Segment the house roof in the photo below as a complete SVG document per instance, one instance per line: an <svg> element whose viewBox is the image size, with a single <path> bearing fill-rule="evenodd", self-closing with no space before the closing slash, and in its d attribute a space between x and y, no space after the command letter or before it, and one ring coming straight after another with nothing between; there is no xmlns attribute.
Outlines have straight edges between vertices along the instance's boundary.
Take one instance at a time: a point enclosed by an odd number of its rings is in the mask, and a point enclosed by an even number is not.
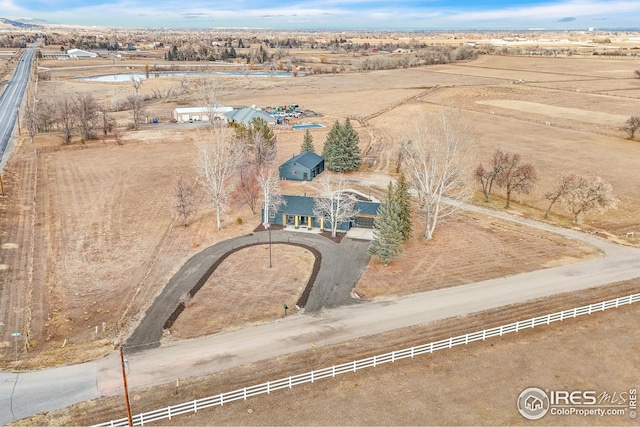
<svg viewBox="0 0 640 427"><path fill-rule="evenodd" d="M370 216L374 217L377 216L378 207L380 206L380 202L360 201L356 201L355 207L357 214L355 215Z"/></svg>
<svg viewBox="0 0 640 427"><path fill-rule="evenodd" d="M263 111L254 107L248 107L241 109L235 109L225 114L228 118L240 123L250 124L255 118L259 118L271 124L276 124L276 119Z"/></svg>
<svg viewBox="0 0 640 427"><path fill-rule="evenodd" d="M301 196L283 195L284 205L280 205L279 211L283 211L291 215L314 216L313 211L315 204L315 197ZM380 203L376 202L362 201L357 201L355 205L356 215L376 217Z"/></svg>
<svg viewBox="0 0 640 427"><path fill-rule="evenodd" d="M283 163L282 166L291 163L296 162L307 168L312 169L324 160L322 157L315 153L309 151L294 156Z"/></svg>
<svg viewBox="0 0 640 427"><path fill-rule="evenodd" d="M69 49L65 52L70 56L82 56L95 57L99 56L96 53L90 52L84 50L73 48Z"/></svg>
<svg viewBox="0 0 640 427"><path fill-rule="evenodd" d="M311 197L303 196L283 195L282 197L284 201L283 205L280 206L279 211L285 211L291 215L296 215L313 216L313 211L315 203L315 198Z"/></svg>

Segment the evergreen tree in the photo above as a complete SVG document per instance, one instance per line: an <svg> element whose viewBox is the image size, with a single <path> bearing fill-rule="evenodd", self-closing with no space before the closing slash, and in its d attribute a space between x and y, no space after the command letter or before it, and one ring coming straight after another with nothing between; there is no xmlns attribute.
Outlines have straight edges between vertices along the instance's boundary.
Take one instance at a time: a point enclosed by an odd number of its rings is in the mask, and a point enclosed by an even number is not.
<svg viewBox="0 0 640 427"><path fill-rule="evenodd" d="M403 236L401 231L402 225L399 220L400 216L397 204L393 202L395 190L392 183L389 183L386 197L378 209L377 215L374 221L373 239L368 249L370 255L378 257L385 267L395 258L402 254L403 250Z"/></svg>
<svg viewBox="0 0 640 427"><path fill-rule="evenodd" d="M345 136L345 145L350 156L350 170L357 170L362 164L362 158L361 151L359 145L360 141L358 132L353 128L349 119L347 117L345 124L343 128Z"/></svg>
<svg viewBox="0 0 640 427"><path fill-rule="evenodd" d="M359 135L352 126L348 117L340 130L340 142L335 151L333 157L332 162L330 162L332 170L337 171L351 171L356 170L361 166L362 160L359 145Z"/></svg>
<svg viewBox="0 0 640 427"><path fill-rule="evenodd" d="M323 149L322 156L326 161L330 170L336 170L333 167L333 159L337 148L340 144L341 139L342 127L337 119L327 135L324 145Z"/></svg>
<svg viewBox="0 0 640 427"><path fill-rule="evenodd" d="M313 142L313 138L310 132L307 128L304 137L303 143L300 150L301 153L307 152L311 152L315 153L315 148Z"/></svg>
<svg viewBox="0 0 640 427"><path fill-rule="evenodd" d="M393 195L394 203L398 208L399 222L401 226L400 230L404 241L408 240L412 235L411 210L411 196L409 192L408 184L404 175L402 172L394 188Z"/></svg>
<svg viewBox="0 0 640 427"><path fill-rule="evenodd" d="M337 120L327 136L323 153L323 157L328 161L329 169L340 172L357 170L361 166L362 160L359 145L359 135L352 126L349 119L346 119L345 124L341 125Z"/></svg>

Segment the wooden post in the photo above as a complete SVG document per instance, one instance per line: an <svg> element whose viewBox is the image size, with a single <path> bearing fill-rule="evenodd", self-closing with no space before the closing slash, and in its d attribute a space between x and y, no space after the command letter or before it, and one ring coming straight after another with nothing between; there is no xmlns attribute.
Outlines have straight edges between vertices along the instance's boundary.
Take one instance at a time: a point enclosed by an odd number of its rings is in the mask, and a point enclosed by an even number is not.
<svg viewBox="0 0 640 427"><path fill-rule="evenodd" d="M5 195L2 179L2 174L0 174L0 189L2 197L5 197Z"/></svg>
<svg viewBox="0 0 640 427"><path fill-rule="evenodd" d="M133 426L132 418L131 413L130 404L127 385L126 374L124 359L123 351L123 347L121 345L120 350L121 365L123 378L125 398L126 402L126 406L128 421L128 426Z"/></svg>

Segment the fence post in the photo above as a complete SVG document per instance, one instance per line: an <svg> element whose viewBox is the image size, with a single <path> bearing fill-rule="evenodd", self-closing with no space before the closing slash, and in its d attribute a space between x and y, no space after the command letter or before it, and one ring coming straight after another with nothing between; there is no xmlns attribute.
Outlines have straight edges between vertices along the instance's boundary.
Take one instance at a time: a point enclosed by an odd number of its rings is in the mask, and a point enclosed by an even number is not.
<svg viewBox="0 0 640 427"><path fill-rule="evenodd" d="M143 418L144 414L142 413L138 414L140 415L140 425L143 426L144 426L144 420Z"/></svg>
<svg viewBox="0 0 640 427"><path fill-rule="evenodd" d="M519 330L519 322L520 324L519 320L517 323L516 321L515 328L515 332L518 332Z"/></svg>
<svg viewBox="0 0 640 427"><path fill-rule="evenodd" d="M430 344L430 353L433 353L433 340Z"/></svg>
<svg viewBox="0 0 640 427"><path fill-rule="evenodd" d="M193 407L194 413L197 413L197 400L194 400L193 403Z"/></svg>
<svg viewBox="0 0 640 427"><path fill-rule="evenodd" d="M268 381L266 385L267 385L267 394L270 394L270 382ZM313 376L313 372L312 370L312 374Z"/></svg>
<svg viewBox="0 0 640 427"><path fill-rule="evenodd" d="M616 298L615 303L615 308L618 308L619 304L619 298Z"/></svg>
<svg viewBox="0 0 640 427"><path fill-rule="evenodd" d="M592 314L592 304L590 304L588 308L588 313L589 315Z"/></svg>
<svg viewBox="0 0 640 427"><path fill-rule="evenodd" d="M563 320L564 311L561 311L560 314L560 321L564 321Z"/></svg>
<svg viewBox="0 0 640 427"><path fill-rule="evenodd" d="M395 351L393 351L391 355L392 356L391 360L392 358L392 363L395 362Z"/></svg>
<svg viewBox="0 0 640 427"><path fill-rule="evenodd" d="M223 406L224 404L223 400L224 396L224 393L221 393L220 396L220 406Z"/></svg>
<svg viewBox="0 0 640 427"><path fill-rule="evenodd" d="M334 378L336 374L335 373L335 365L333 365L332 368L332 375Z"/></svg>
<svg viewBox="0 0 640 427"><path fill-rule="evenodd" d="M485 328L482 332L482 340L484 341L486 338L486 330Z"/></svg>
<svg viewBox="0 0 640 427"><path fill-rule="evenodd" d="M575 318L577 315L577 308L574 308L573 311L573 317Z"/></svg>
<svg viewBox="0 0 640 427"><path fill-rule="evenodd" d="M246 388L245 386L243 389L243 395L245 402L247 398Z"/></svg>
<svg viewBox="0 0 640 427"><path fill-rule="evenodd" d="M503 326L501 325L499 329L499 335L502 336L503 332Z"/></svg>
<svg viewBox="0 0 640 427"><path fill-rule="evenodd" d="M374 355L373 358L373 367L376 367L376 355Z"/></svg>
<svg viewBox="0 0 640 427"><path fill-rule="evenodd" d="M414 347L412 346L411 348L410 357L413 358L414 356Z"/></svg>
<svg viewBox="0 0 640 427"><path fill-rule="evenodd" d="M167 407L168 419L171 420L171 406L169 406Z"/></svg>
<svg viewBox="0 0 640 427"><path fill-rule="evenodd" d="M314 372L313 369L310 373L311 377L311 383L315 382L314 381Z"/></svg>
<svg viewBox="0 0 640 427"><path fill-rule="evenodd" d="M353 364L353 372L356 372L356 362L354 359Z"/></svg>

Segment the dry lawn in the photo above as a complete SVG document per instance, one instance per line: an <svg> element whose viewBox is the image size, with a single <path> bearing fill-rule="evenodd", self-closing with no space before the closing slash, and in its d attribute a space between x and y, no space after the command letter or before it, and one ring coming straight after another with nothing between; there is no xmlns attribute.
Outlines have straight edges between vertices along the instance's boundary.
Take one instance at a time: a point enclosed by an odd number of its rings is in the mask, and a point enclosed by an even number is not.
<svg viewBox="0 0 640 427"><path fill-rule="evenodd" d="M296 302L308 282L315 259L312 253L300 247L277 244L271 247L271 267L265 268L270 262L269 245L256 245L234 253L224 260L194 297L186 304L186 308L170 329L172 339L184 339L207 335L272 320L284 315L284 304L291 308L287 313L296 314Z"/></svg>

